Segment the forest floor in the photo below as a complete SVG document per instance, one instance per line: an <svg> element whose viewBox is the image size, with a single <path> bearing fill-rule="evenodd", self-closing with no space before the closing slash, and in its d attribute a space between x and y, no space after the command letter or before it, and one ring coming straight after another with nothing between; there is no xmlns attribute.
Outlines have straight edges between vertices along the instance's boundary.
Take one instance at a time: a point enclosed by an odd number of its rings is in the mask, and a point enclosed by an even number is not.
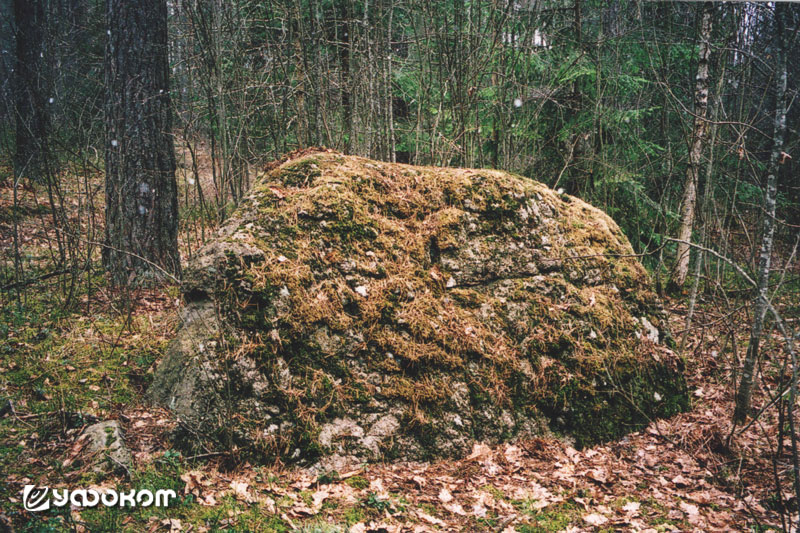
<svg viewBox="0 0 800 533"><path fill-rule="evenodd" d="M53 279L13 301L3 296L0 329L0 407L7 406L0 419L0 531L295 531L318 532L485 531L530 533L564 531L768 531L782 528L781 510L798 507L791 487L788 437L776 460L777 414L769 408L752 424L732 432L733 384L747 337L745 300L721 310L710 299L700 305L685 350L686 374L693 403L691 411L651 425L618 441L579 450L560 440L539 438L493 446L477 445L468 457L425 464L373 464L351 471L316 474L298 467L242 465L233 454L187 457L172 448L168 436L173 423L166 412L147 406L143 394L178 322L179 290L140 291L124 299L132 304L121 308L119 296L98 283L91 295L79 296L71 310L56 311L54 294L62 289ZM180 496L169 508L134 508L54 509L43 514L22 511L20 492L27 483L53 487L174 489ZM118 419L134 457L134 469L120 474L98 473L85 458L82 430L96 420ZM784 357L777 339L766 339L761 381L753 403L762 407L777 390ZM33 202L21 230L27 243L36 243L41 209ZM11 194L6 186L0 196L0 241L8 247L8 204ZM666 301L674 332L683 330L686 311L682 300Z"/></svg>
<svg viewBox="0 0 800 533"><path fill-rule="evenodd" d="M176 321L174 298L160 293L140 294L139 304L124 329L118 329L126 318L113 319L114 309L61 323L48 340L5 340L0 371L7 377L3 393L15 399L15 412L0 421L0 465L6 474L2 491L4 518L22 530L147 531L357 531L767 531L781 522L777 513L771 450L764 436L775 432L774 421L765 415L726 447L733 402L724 362L709 352L696 353L689 359L689 380L695 404L690 412L657 422L616 442L578 451L556 439L525 440L492 447L478 445L467 458L427 464L370 465L354 471L315 476L303 469L244 465L229 467L231 457L186 458L170 448L167 435L172 423L166 413L141 404L142 392ZM21 512L18 506L20 488L29 483L51 486L174 488L182 498L169 509L97 509L41 515ZM120 419L135 460L135 470L126 476L98 475L81 462L81 429L94 419ZM786 482L786 501L794 499Z"/></svg>

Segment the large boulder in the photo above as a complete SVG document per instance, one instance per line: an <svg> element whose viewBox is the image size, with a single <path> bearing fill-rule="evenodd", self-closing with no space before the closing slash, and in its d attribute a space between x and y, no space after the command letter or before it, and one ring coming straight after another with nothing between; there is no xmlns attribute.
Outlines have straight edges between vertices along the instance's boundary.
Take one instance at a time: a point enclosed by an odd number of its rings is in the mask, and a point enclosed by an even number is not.
<svg viewBox="0 0 800 533"><path fill-rule="evenodd" d="M499 171L424 167L383 163L318 149L293 155L269 168L214 240L204 247L185 271L183 324L159 367L150 390L151 399L178 415L183 443L234 449L253 458L313 461L423 459L464 454L476 440L494 442L522 435L552 433L571 439L579 446L613 438L643 426L652 418L671 415L687 407L688 399L679 361L669 349L665 323L647 275L618 226L600 210L529 179Z"/></svg>

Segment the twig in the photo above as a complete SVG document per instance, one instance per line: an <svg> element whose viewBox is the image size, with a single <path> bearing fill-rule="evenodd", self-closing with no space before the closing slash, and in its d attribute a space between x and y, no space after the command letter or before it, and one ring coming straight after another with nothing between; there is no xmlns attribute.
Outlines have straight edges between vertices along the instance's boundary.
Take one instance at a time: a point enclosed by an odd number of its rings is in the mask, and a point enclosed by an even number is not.
<svg viewBox="0 0 800 533"><path fill-rule="evenodd" d="M0 287L0 291L6 291L26 286L58 276L64 274L69 273L69 270L65 269L55 271L51 272L26 280L22 280L12 283Z"/></svg>

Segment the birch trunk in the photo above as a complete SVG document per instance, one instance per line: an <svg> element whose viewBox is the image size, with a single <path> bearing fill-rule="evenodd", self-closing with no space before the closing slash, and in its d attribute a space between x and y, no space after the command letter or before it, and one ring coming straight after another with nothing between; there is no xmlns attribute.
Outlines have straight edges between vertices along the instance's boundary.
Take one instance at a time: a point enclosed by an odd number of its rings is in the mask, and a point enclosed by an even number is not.
<svg viewBox="0 0 800 533"><path fill-rule="evenodd" d="M763 219L763 228L757 282L757 294L754 304L753 318L750 337L740 384L736 397L734 421L739 424L747 419L750 408L755 368L759 355L759 345L763 330L765 316L769 306L768 297L768 287L775 226L777 187L777 178L786 130L787 98L787 49L785 39L784 19L787 8L785 4L776 3L775 14L778 29L775 36L778 59L778 70L776 78L775 111L773 145L769 162L765 196L765 211Z"/></svg>
<svg viewBox="0 0 800 533"><path fill-rule="evenodd" d="M690 246L695 214L698 178L700 171L704 145L708 127L707 121L709 62L713 12L714 8L712 2L706 2L702 9L702 18L699 33L700 47L696 80L694 110L695 116L687 170L681 206L681 220L678 236L679 241L684 241L678 243L676 261L673 271L671 281L674 287L681 288L685 282L689 270Z"/></svg>

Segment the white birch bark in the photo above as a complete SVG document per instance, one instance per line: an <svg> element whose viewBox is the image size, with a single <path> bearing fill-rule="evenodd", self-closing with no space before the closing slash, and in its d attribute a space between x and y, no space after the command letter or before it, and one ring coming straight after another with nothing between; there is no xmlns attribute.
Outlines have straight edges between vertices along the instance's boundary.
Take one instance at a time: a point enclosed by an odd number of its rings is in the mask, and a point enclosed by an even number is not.
<svg viewBox="0 0 800 533"><path fill-rule="evenodd" d="M764 319L769 306L768 289L775 224L777 188L777 177L786 129L787 100L787 52L782 18L785 6L777 6L775 13L778 29L776 33L776 46L778 57L778 70L776 78L775 113L772 150L769 162L765 196L765 209L757 281L757 294L754 304L753 319L748 347L740 384L736 397L735 422L743 422L747 418L750 408L755 368L759 353L759 345L763 330Z"/></svg>
<svg viewBox="0 0 800 533"><path fill-rule="evenodd" d="M681 220L678 236L677 256L671 279L673 286L682 287L688 275L690 254L690 247L687 243L691 242L694 221L698 179L706 134L708 129L707 119L710 43L712 27L713 7L712 2L706 2L702 9L702 18L699 33L700 47L696 80L694 110L695 116L687 170L681 206Z"/></svg>

